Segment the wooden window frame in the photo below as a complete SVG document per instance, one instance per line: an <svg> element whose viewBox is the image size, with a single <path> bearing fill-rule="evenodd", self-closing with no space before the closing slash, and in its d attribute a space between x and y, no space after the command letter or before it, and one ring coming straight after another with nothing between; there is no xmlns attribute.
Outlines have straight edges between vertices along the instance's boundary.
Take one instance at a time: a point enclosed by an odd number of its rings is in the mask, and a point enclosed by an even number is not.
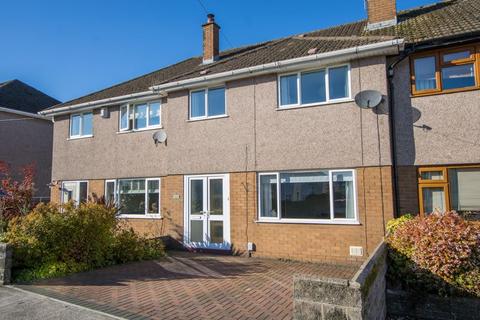
<svg viewBox="0 0 480 320"><path fill-rule="evenodd" d="M468 165L450 165L442 166L420 167L417 169L418 181L418 190L419 208L419 212L420 216L424 217L425 215L423 204L423 189L431 187L443 187L445 195L445 210L448 211L452 210L450 202L450 181L448 175L448 169L466 169L470 168L475 169L480 169L480 164L470 164ZM442 171L444 179L440 180L425 180L420 177L423 172L428 172L430 171Z"/></svg>
<svg viewBox="0 0 480 320"><path fill-rule="evenodd" d="M411 90L412 96L420 96L467 91L476 90L480 89L480 44L472 44L463 46L446 48L427 51L412 55L410 59ZM441 73L443 68L454 66L459 66L473 63L474 67L475 86L450 89L444 90L442 80ZM414 63L416 59L424 58L427 57L435 57L435 68L436 89L416 90ZM470 52L470 58L455 60L448 62L443 62L443 55L462 51L469 50Z"/></svg>

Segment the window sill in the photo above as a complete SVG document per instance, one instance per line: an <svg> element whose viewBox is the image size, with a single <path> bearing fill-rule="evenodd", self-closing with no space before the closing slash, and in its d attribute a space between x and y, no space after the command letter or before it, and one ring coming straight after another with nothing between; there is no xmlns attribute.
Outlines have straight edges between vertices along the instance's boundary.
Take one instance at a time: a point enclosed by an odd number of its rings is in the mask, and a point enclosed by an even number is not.
<svg viewBox="0 0 480 320"><path fill-rule="evenodd" d="M163 129L163 126L159 126L157 127L153 127L141 129L128 130L120 131L115 132L118 134L125 134L138 132L142 132L156 130Z"/></svg>
<svg viewBox="0 0 480 320"><path fill-rule="evenodd" d="M121 214L116 218L123 219L163 219L163 217L159 214L142 214L144 215L138 214L139 215L133 214Z"/></svg>
<svg viewBox="0 0 480 320"><path fill-rule="evenodd" d="M425 90L424 92L420 91L415 92L411 94L410 93L410 98L414 98L421 97L437 95L448 94L466 92L480 90L480 87L467 87L465 88L453 89L441 91L435 90Z"/></svg>
<svg viewBox="0 0 480 320"><path fill-rule="evenodd" d="M280 111L286 110L303 108L316 107L321 106L338 104L349 103L354 102L354 99L349 98L345 98L345 99L332 100L330 101L318 103L304 104L289 105L283 106L278 106L275 110Z"/></svg>
<svg viewBox="0 0 480 320"><path fill-rule="evenodd" d="M266 224L270 223L275 224L304 224L327 225L359 225L361 224L357 221L353 220L347 220L343 221L339 220L329 220L321 221L317 220L299 219L283 219L279 220L275 219L258 219L260 220L255 220L255 223Z"/></svg>
<svg viewBox="0 0 480 320"><path fill-rule="evenodd" d="M186 120L188 122L194 122L208 120L219 119L223 118L227 118L230 116L228 115L220 115L218 116L204 117L198 118L194 118Z"/></svg>
<svg viewBox="0 0 480 320"><path fill-rule="evenodd" d="M87 135L83 136L71 137L67 138L67 140L76 140L85 139L92 138L95 136L91 135Z"/></svg>

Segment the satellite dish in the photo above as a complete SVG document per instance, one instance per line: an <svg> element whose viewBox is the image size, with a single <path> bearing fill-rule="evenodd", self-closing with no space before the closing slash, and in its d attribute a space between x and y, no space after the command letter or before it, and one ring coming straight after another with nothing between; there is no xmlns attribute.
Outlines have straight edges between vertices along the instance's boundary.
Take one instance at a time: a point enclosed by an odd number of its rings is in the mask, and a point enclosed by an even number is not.
<svg viewBox="0 0 480 320"><path fill-rule="evenodd" d="M366 90L358 93L355 97L355 101L357 105L361 108L368 109L377 107L382 101L383 99L382 95L380 92L373 90Z"/></svg>
<svg viewBox="0 0 480 320"><path fill-rule="evenodd" d="M153 135L153 138L155 145L158 145L158 143L164 143L166 141L167 137L167 135L165 131L163 130L158 130L160 131L156 131Z"/></svg>

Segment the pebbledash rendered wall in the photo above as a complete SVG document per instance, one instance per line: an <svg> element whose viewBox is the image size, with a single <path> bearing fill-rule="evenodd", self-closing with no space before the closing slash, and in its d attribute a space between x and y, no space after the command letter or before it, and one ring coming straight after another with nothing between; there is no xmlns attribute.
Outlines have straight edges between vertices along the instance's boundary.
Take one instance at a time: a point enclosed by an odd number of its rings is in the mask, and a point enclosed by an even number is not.
<svg viewBox="0 0 480 320"><path fill-rule="evenodd" d="M357 183L357 201L359 217L359 224L355 225L274 223L257 222L257 198L256 173L252 172L230 173L230 220L231 240L233 252L237 254L246 254L247 242L253 242L257 249L251 254L255 256L326 262L343 262L358 263L371 254L383 237L385 223L393 217L391 178L391 166L360 168L356 169ZM180 242L183 238L184 201L183 175L161 177L161 207L162 219L124 219L138 231L153 237L170 236ZM89 194L104 195L104 180L89 180ZM364 250L364 255L360 257L351 257L349 251L349 246L361 246ZM52 194L57 202L61 198L57 187Z"/></svg>
<svg viewBox="0 0 480 320"><path fill-rule="evenodd" d="M230 174L231 240L234 252L245 253L248 241L257 245L253 255L330 262L339 260L357 262L364 259L382 239L385 224L392 216L392 188L388 115L375 113L358 107L353 100L332 104L284 110L278 109L277 74L271 74L226 83L226 117L199 121L188 121L189 93L185 90L169 93L168 97L162 99L162 124L168 135L167 144L153 145L152 130L120 134L118 120L119 106L109 107L110 118L101 118L98 109L94 111L93 138L68 140L69 116L56 116L54 126L54 145L52 179L59 184L52 191L52 200L58 202L60 198L58 187L63 180L90 180L89 191L102 196L105 179L162 177L161 204L163 219L132 219L126 220L138 230L154 236L170 235L181 241L183 234L183 175L226 173ZM288 170L317 170L321 169L357 169L357 204L360 224L355 225L271 223L258 222L256 180L257 172ZM385 56L350 61L351 97L362 90L375 89L387 95L386 66ZM364 257L350 257L349 246L361 246L364 250Z"/></svg>

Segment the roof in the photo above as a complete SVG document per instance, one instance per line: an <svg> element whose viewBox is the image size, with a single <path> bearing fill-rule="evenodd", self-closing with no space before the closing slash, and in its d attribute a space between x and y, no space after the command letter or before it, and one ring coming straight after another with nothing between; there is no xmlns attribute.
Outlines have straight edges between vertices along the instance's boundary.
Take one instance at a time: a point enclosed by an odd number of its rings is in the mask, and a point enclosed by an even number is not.
<svg viewBox="0 0 480 320"><path fill-rule="evenodd" d="M176 81L199 77L202 70L206 70L209 75L279 61L307 56L310 49L316 48L316 53L323 53L396 39L404 39L406 45L415 45L428 41L467 35L480 36L480 0L450 0L402 11L397 14L398 22L395 26L370 31L366 29L367 21L364 20L306 33L221 52L218 61L209 65L202 64L202 57L198 56L180 62L153 72L82 97L54 106L52 109L141 92L148 91L150 87Z"/></svg>
<svg viewBox="0 0 480 320"><path fill-rule="evenodd" d="M36 114L39 111L46 108L60 103L61 102L32 87L17 79L0 83L0 107L14 110L24 112Z"/></svg>

